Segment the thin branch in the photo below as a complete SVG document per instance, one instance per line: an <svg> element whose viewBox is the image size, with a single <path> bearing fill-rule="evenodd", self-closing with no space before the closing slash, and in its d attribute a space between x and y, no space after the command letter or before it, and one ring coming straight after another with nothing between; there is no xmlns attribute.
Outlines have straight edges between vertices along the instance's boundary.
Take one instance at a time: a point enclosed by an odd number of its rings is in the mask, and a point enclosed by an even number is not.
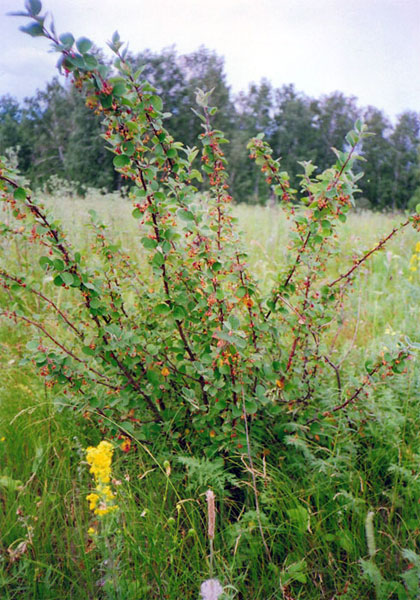
<svg viewBox="0 0 420 600"><path fill-rule="evenodd" d="M323 356L324 360L332 367L335 373L337 382L337 387L339 400L341 401L342 395L342 387L340 374L339 370L339 366L334 364L327 356Z"/></svg>
<svg viewBox="0 0 420 600"><path fill-rule="evenodd" d="M40 292L30 287L19 279L11 275L0 269L0 277L11 280L30 292L36 295L52 306L54 309L77 335L81 340L85 337L66 316L58 307L53 301Z"/></svg>
<svg viewBox="0 0 420 600"><path fill-rule="evenodd" d="M102 378L104 374L102 374L93 368L88 365L88 363L77 356L60 342L56 339L53 336L44 326L39 323L28 318L22 315L18 315L14 312L0 311L0 316L4 316L8 318L12 317L16 320L19 319L24 321L38 329L66 354L72 358L76 361L83 365L90 371ZM107 387L111 389L116 390L120 389L119 387L112 385L101 380L96 380L96 382Z"/></svg>
<svg viewBox="0 0 420 600"><path fill-rule="evenodd" d="M328 284L328 287L332 287L337 283L344 279L348 279L351 274L364 262L375 252L382 248L393 236L403 228L407 226L411 221L408 219L398 227L396 227L384 238L377 243L376 246L367 253L360 259L355 262L352 268L351 268L345 273L341 275L336 279L332 282Z"/></svg>

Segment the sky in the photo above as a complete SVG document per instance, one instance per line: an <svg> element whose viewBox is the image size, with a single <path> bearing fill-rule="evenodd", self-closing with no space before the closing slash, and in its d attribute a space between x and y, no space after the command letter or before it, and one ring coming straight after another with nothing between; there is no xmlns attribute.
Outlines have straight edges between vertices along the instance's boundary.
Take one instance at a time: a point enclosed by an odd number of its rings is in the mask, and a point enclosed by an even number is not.
<svg viewBox="0 0 420 600"><path fill-rule="evenodd" d="M348 96L356 96L361 106L374 105L393 119L404 110L420 111L420 0L43 0L43 10L53 14L57 33L71 31L75 37L86 36L103 48L116 28L133 53L148 48L157 51L174 44L180 53L195 51L202 44L224 56L227 79L234 92L247 89L250 82L259 82L264 76L276 87L291 83L299 90L314 98L339 90ZM22 10L25 0L0 0L1 51L0 56L0 95L9 94L20 99L31 96L56 74L55 66L58 56L49 52L49 43L43 38L31 38L19 31L19 26L28 23L26 19L7 16L6 12Z"/></svg>

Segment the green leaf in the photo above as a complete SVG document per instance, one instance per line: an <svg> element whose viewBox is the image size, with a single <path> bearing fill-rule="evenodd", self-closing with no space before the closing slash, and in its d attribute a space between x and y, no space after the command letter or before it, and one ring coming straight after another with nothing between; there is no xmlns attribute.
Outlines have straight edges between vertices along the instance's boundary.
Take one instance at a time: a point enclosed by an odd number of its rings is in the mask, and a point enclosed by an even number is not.
<svg viewBox="0 0 420 600"><path fill-rule="evenodd" d="M74 277L71 273L67 272L62 272L60 275L64 283L69 286L73 284L74 282Z"/></svg>
<svg viewBox="0 0 420 600"><path fill-rule="evenodd" d="M83 283L84 287L97 293L99 293L98 289L97 288L94 284L90 282Z"/></svg>
<svg viewBox="0 0 420 600"><path fill-rule="evenodd" d="M14 198L21 201L26 200L27 194L25 189L20 187L14 190Z"/></svg>
<svg viewBox="0 0 420 600"><path fill-rule="evenodd" d="M64 271L65 267L65 266L64 262L60 259L55 259L52 261L54 268L58 271ZM43 257L41 258L45 258L47 257Z"/></svg>
<svg viewBox="0 0 420 600"><path fill-rule="evenodd" d="M404 361L400 361L402 362L394 362L392 365L392 371L395 373L400 374L404 372L405 366Z"/></svg>
<svg viewBox="0 0 420 600"><path fill-rule="evenodd" d="M238 318L234 315L230 315L228 321L232 329L235 330L239 329L240 325L240 322Z"/></svg>
<svg viewBox="0 0 420 600"><path fill-rule="evenodd" d="M59 36L59 39L62 44L66 49L70 49L73 46L74 42L74 36L70 33L64 33Z"/></svg>
<svg viewBox="0 0 420 600"><path fill-rule="evenodd" d="M49 258L45 256L41 256L39 260L39 263L42 268L45 269L49 266L51 265L51 261Z"/></svg>
<svg viewBox="0 0 420 600"><path fill-rule="evenodd" d="M166 254L170 252L171 248L171 244L167 241L165 241L167 240L163 241L161 245L162 251Z"/></svg>
<svg viewBox="0 0 420 600"><path fill-rule="evenodd" d="M182 219L186 221L193 221L194 219L194 215L192 212L185 209L180 209L178 212L178 216Z"/></svg>
<svg viewBox="0 0 420 600"><path fill-rule="evenodd" d="M93 349L89 346L83 346L82 348L82 352L87 355L92 356L95 354L95 350Z"/></svg>
<svg viewBox="0 0 420 600"><path fill-rule="evenodd" d="M19 16L28 17L31 15L27 13L29 12L18 11L14 12L15 11L11 12L7 12L6 15L9 16Z"/></svg>
<svg viewBox="0 0 420 600"><path fill-rule="evenodd" d="M85 63L87 68L91 70L95 69L98 65L98 61L97 60L94 56L90 55L85 55L84 57Z"/></svg>
<svg viewBox="0 0 420 600"><path fill-rule="evenodd" d="M186 311L185 310L182 306L175 306L173 310L173 317L178 320L183 320L187 315Z"/></svg>
<svg viewBox="0 0 420 600"><path fill-rule="evenodd" d="M366 361L365 362L365 368L367 372L369 372L373 369L374 365L374 362L372 360L368 360Z"/></svg>
<svg viewBox="0 0 420 600"><path fill-rule="evenodd" d="M109 75L110 67L104 64L99 64L98 69L98 71L100 75L103 79L106 79Z"/></svg>
<svg viewBox="0 0 420 600"><path fill-rule="evenodd" d="M99 299L98 298L94 298L90 300L90 308L97 309L101 306L101 303Z"/></svg>
<svg viewBox="0 0 420 600"><path fill-rule="evenodd" d="M203 181L203 178L201 173L196 169L192 169L190 173L190 178L192 179L196 179L201 182Z"/></svg>
<svg viewBox="0 0 420 600"><path fill-rule="evenodd" d="M134 153L135 147L132 141L127 141L122 144L122 149L125 155L131 156Z"/></svg>
<svg viewBox="0 0 420 600"><path fill-rule="evenodd" d="M25 5L26 8L30 14L35 16L39 14L40 13L42 9L42 5L40 1L41 0L26 0Z"/></svg>
<svg viewBox="0 0 420 600"><path fill-rule="evenodd" d="M363 127L363 121L361 119L357 119L355 123L355 129L356 131L361 132Z"/></svg>
<svg viewBox="0 0 420 600"><path fill-rule="evenodd" d="M150 102L154 109L158 111L161 111L163 107L163 103L162 99L158 96L151 96L150 98Z"/></svg>
<svg viewBox="0 0 420 600"><path fill-rule="evenodd" d="M149 249L153 249L157 247L158 244L156 240L150 238L144 237L141 240L141 242L145 248Z"/></svg>
<svg viewBox="0 0 420 600"><path fill-rule="evenodd" d="M164 257L162 253L160 252L156 252L152 260L152 262L155 266L159 267L163 265L164 263Z"/></svg>
<svg viewBox="0 0 420 600"><path fill-rule="evenodd" d="M70 62L70 57L68 57L64 55L62 55L59 59L56 66L59 70L61 74L62 70L63 66L67 71L71 72L75 70L75 66Z"/></svg>
<svg viewBox="0 0 420 600"><path fill-rule="evenodd" d="M160 378L159 374L156 370L152 369L149 369L146 374L146 376L150 383L151 383L156 386L159 385L161 379Z"/></svg>
<svg viewBox="0 0 420 600"><path fill-rule="evenodd" d="M143 214L140 210L140 209L136 207L132 212L132 214L133 218L138 219L140 219L141 218Z"/></svg>
<svg viewBox="0 0 420 600"><path fill-rule="evenodd" d="M92 43L89 39L85 37L82 37L77 40L76 44L77 48L81 54L85 54L89 51L93 44Z"/></svg>
<svg viewBox="0 0 420 600"><path fill-rule="evenodd" d="M113 163L116 168L122 168L129 165L130 163L130 158L126 155L116 155L113 160Z"/></svg>
<svg viewBox="0 0 420 600"><path fill-rule="evenodd" d="M111 107L112 105L112 95L108 95L102 94L99 96L102 107L106 109Z"/></svg>
<svg viewBox="0 0 420 600"><path fill-rule="evenodd" d="M127 89L124 83L120 82L119 82L115 84L113 88L113 95L118 96L123 96L127 91Z"/></svg>
<svg viewBox="0 0 420 600"><path fill-rule="evenodd" d="M416 210L417 214L420 214L420 203L416 205Z"/></svg>
<svg viewBox="0 0 420 600"><path fill-rule="evenodd" d="M154 310L155 314L160 315L164 314L168 314L170 312L170 308L167 304L163 303L161 303L156 306L155 306Z"/></svg>
<svg viewBox="0 0 420 600"><path fill-rule="evenodd" d="M78 69L85 70L86 66L84 59L81 55L73 55L75 56L67 57L66 61L70 62L70 64L71 64Z"/></svg>
<svg viewBox="0 0 420 600"><path fill-rule="evenodd" d="M254 399L250 399L252 400L246 400L245 403L245 408L247 413L250 414L254 414L257 412L258 408L258 406Z"/></svg>

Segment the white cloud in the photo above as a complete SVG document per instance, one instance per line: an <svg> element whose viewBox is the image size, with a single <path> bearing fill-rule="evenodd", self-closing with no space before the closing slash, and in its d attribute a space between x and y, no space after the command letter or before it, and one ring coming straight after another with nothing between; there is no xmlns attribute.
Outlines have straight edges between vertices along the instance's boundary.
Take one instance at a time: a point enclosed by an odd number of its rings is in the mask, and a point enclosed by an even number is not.
<svg viewBox="0 0 420 600"><path fill-rule="evenodd" d="M203 44L225 56L229 82L238 90L265 76L277 86L293 82L298 89L315 96L338 89L349 95L357 95L362 104L372 104L384 109L391 115L408 108L420 110L420 63L420 2L416 0L257 0L171 0L67 0L47 0L44 7L54 13L57 29L91 37L99 45L104 45L116 28L134 52L149 47L155 51L175 43L180 52L189 52ZM0 59L0 94L5 93L13 80L14 90L25 89L27 95L53 75L54 58L44 54L47 47L45 40L31 39L16 30L25 21L3 16L0 21L3 33L3 47L8 49ZM14 10L21 4L15 0L0 0L4 10Z"/></svg>

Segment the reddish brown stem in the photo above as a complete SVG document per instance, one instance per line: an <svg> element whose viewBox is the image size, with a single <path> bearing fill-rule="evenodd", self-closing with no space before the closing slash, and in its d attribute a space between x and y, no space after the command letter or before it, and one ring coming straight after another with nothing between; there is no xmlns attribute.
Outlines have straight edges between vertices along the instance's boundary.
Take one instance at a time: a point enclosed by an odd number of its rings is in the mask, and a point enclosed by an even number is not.
<svg viewBox="0 0 420 600"><path fill-rule="evenodd" d="M341 275L336 279L332 282L327 285L330 287L334 286L337 283L344 279L348 279L351 274L364 262L375 252L382 248L395 234L410 223L410 220L407 220L398 227L396 227L391 231L389 235L384 238L371 250L360 259L355 262L352 268L351 268L345 273Z"/></svg>

